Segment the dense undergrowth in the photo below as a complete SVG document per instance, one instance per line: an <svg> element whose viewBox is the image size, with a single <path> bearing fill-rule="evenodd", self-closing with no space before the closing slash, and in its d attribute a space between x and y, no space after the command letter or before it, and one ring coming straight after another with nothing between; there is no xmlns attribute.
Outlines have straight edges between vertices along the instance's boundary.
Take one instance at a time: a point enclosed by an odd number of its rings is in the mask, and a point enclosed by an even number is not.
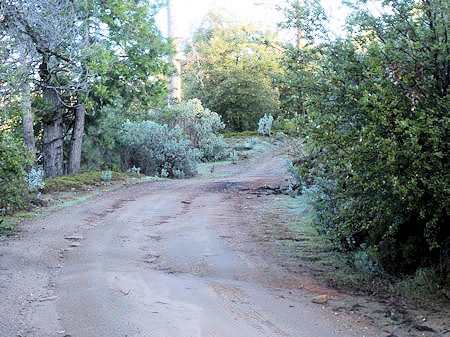
<svg viewBox="0 0 450 337"><path fill-rule="evenodd" d="M298 196L294 198L282 195L274 197L272 202L273 208L263 210L262 222L273 225L274 237L291 255L297 259L311 271L313 275L331 287L339 290L367 294L382 298L404 298L423 307L429 307L433 303L445 303L446 299L442 295L442 287L439 272L431 268L421 268L411 275L395 276L388 273L382 273L368 261L367 256L358 252L349 253L336 250L332 241L320 234L320 228L315 224L316 216L314 209L313 202L308 195ZM276 233L282 226L286 226L291 234L287 237ZM278 225L273 224L275 218Z"/></svg>
<svg viewBox="0 0 450 337"><path fill-rule="evenodd" d="M28 201L28 191L26 179L27 175L26 166L31 164L30 156L22 141L17 139L12 135L4 134L0 129L0 217L18 208L24 207Z"/></svg>
<svg viewBox="0 0 450 337"><path fill-rule="evenodd" d="M450 230L449 221L450 197L449 136L448 100L449 96L448 35L447 18L444 13L448 7L441 7L437 2L402 0L384 2L383 15L378 17L371 14L365 7L354 2L355 10L349 21L349 34L345 37L315 45L308 49L293 50L291 66L293 75L301 87L303 117L299 120L299 130L304 142L295 162L296 185L311 195L317 215L315 222L321 233L330 240L335 250L353 254L367 273L411 277L426 270L433 270L442 286L450 286ZM304 7L305 25L320 8L311 3L308 13ZM325 33L320 25L315 27L317 35Z"/></svg>

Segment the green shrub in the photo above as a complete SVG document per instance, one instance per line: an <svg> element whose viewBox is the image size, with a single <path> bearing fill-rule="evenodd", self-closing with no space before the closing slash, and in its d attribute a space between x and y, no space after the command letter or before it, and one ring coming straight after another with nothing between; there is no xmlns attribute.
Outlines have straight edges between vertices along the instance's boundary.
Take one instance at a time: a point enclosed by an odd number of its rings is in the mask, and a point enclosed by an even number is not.
<svg viewBox="0 0 450 337"><path fill-rule="evenodd" d="M302 78L305 119L299 126L305 141L305 156L298 161L298 182L314 189L318 224L324 234L331 238L337 248L348 251L365 251L373 262L373 266L380 264L385 271L396 274L414 273L417 268L434 267L447 277L450 271L450 228L449 224L450 192L448 93L448 53L439 41L446 35L443 15L429 16L425 13L440 13L434 2L419 2L411 0L400 0L396 6L398 10L377 19L362 10L355 18L355 34L346 39L336 40L302 58L304 69L300 71Z"/></svg>
<svg viewBox="0 0 450 337"><path fill-rule="evenodd" d="M179 178L193 176L196 172L197 161L201 154L198 150L191 147L191 142L184 137L182 129L177 126L171 129L166 125L160 125L151 121L146 121L139 123L128 122L124 124L122 132L122 149L121 153L122 157L122 170L125 171L133 167L140 167L143 173L149 176L158 175Z"/></svg>
<svg viewBox="0 0 450 337"><path fill-rule="evenodd" d="M39 169L32 168L28 173L26 179L28 186L30 192L38 192L44 188L45 187L44 176L44 172L42 168L37 168Z"/></svg>
<svg viewBox="0 0 450 337"><path fill-rule="evenodd" d="M136 168L134 165L133 167L127 170L127 173L136 175L140 175L141 168L140 170L140 168Z"/></svg>
<svg viewBox="0 0 450 337"><path fill-rule="evenodd" d="M161 112L157 112L153 114L152 119L162 125L167 125L171 128L178 126L182 128L185 135L191 142L193 146L200 150L201 154L199 158L203 161L215 161L223 159L227 156L227 146L222 137L224 136L217 134L225 128L225 124L221 121L221 117L216 113L204 107L199 99L194 99L166 108Z"/></svg>
<svg viewBox="0 0 450 337"><path fill-rule="evenodd" d="M233 164L237 164L237 163L239 160L239 152L238 152L234 150L232 152L231 150L229 157L232 163Z"/></svg>
<svg viewBox="0 0 450 337"><path fill-rule="evenodd" d="M235 131L256 130L258 126L258 120L266 114L278 115L279 109L279 92L276 83L281 74L280 62L282 57L278 43L276 34L249 24L243 24L232 19L211 13L204 25L194 33L191 46L187 46L187 54L184 71L185 94L187 98L198 98L203 102L204 106L219 114L229 130Z"/></svg>
<svg viewBox="0 0 450 337"><path fill-rule="evenodd" d="M102 171L101 174L101 180L105 182L107 182L111 181L112 177L112 171Z"/></svg>
<svg viewBox="0 0 450 337"><path fill-rule="evenodd" d="M4 131L0 131L0 216L4 215L18 209L25 207L27 202L28 194L27 173L24 168L31 163L28 152L23 144L22 140L17 140L13 137Z"/></svg>
<svg viewBox="0 0 450 337"><path fill-rule="evenodd" d="M298 136L299 134L298 126L299 126L298 122L298 118L294 118L290 119L275 119L273 122L272 129L275 131L283 132L284 133L291 136Z"/></svg>
<svg viewBox="0 0 450 337"><path fill-rule="evenodd" d="M82 158L82 167L88 170L102 170L120 166L120 127L126 120L128 114L127 110L119 99L114 106L108 105L103 107L96 112L92 122L89 114L87 117L86 133L83 139Z"/></svg>
<svg viewBox="0 0 450 337"><path fill-rule="evenodd" d="M250 74L240 69L232 72L229 70L222 70L214 72L209 79L204 81L206 88L201 90L198 88L190 93L190 97L197 97L201 99L208 108L218 113L226 124L228 129L235 131L257 130L258 126L258 121L266 114L278 114L279 110L279 104L277 94L274 92L271 81L262 74Z"/></svg>
<svg viewBox="0 0 450 337"><path fill-rule="evenodd" d="M442 284L441 276L434 269L426 268L419 268L414 274L407 277L396 284L395 285L393 290L400 295L403 296L414 299L418 301L423 301L423 297L427 295L435 295L441 289L440 284ZM449 286L450 284L444 284L444 286Z"/></svg>
<svg viewBox="0 0 450 337"><path fill-rule="evenodd" d="M270 136L271 134L272 125L273 121L273 116L270 114L266 114L259 120L258 125L258 133L261 135L266 136Z"/></svg>

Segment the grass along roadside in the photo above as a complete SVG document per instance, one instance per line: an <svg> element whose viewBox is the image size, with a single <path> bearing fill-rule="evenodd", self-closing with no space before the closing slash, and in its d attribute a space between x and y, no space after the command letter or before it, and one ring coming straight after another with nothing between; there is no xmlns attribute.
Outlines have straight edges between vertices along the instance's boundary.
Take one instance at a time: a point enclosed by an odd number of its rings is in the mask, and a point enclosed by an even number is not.
<svg viewBox="0 0 450 337"><path fill-rule="evenodd" d="M274 227L282 227L282 229L274 229L271 237L284 247L290 256L295 258L312 273L315 278L331 287L347 293L372 295L378 298L403 301L420 306L443 308L450 312L450 302L443 294L443 289L439 288L436 274L431 270L424 269L420 270L414 275L397 278L384 274L371 273L370 267L364 257L357 253L349 253L336 251L328 240L321 236L313 223L314 219L314 212L309 199L305 194L294 198L286 195L274 195L268 204L263 210L262 221L268 224L272 223ZM286 231L290 235L285 235Z"/></svg>
<svg viewBox="0 0 450 337"><path fill-rule="evenodd" d="M104 174L100 171L84 171L79 174L73 175L66 175L58 177L46 179L45 182L45 186L43 190L44 194L67 191L74 189L78 190L83 189L90 186L100 186L103 184L110 182L119 182L128 180L130 178L138 177L138 175L119 172L105 171L106 172L110 172L111 176L106 179L101 175Z"/></svg>
<svg viewBox="0 0 450 337"><path fill-rule="evenodd" d="M281 248L284 266L301 277L312 278L317 281L339 291L344 296L332 299L328 306L338 315L340 311L354 313L371 321L375 325L390 330L394 330L399 333L391 336L431 336L438 332L447 333L450 329L447 318L450 317L450 302L434 284L433 280L428 271L423 271L421 275L415 275L401 279L391 277L387 275L371 275L359 267L358 258L351 254L335 251L331 243L322 237L314 224L314 215L313 208L307 196L303 195L294 198L286 195L267 195L257 208L257 221L267 235ZM421 331L428 331L423 335ZM416 335L413 331L421 334Z"/></svg>

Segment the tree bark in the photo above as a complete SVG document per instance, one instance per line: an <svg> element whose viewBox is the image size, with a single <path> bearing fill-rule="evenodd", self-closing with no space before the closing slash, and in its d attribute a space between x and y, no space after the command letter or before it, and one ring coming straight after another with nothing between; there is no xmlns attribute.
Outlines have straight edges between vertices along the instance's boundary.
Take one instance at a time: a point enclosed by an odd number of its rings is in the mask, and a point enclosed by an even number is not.
<svg viewBox="0 0 450 337"><path fill-rule="evenodd" d="M30 87L29 83L25 82L22 87L22 92L23 96L22 101L22 108L23 112L22 117L23 126L24 142L29 149L32 155L33 163L35 163L36 149L34 133L34 125L32 112L31 107L31 102Z"/></svg>
<svg viewBox="0 0 450 337"><path fill-rule="evenodd" d="M75 109L75 113L74 124L70 144L70 149L68 171L69 174L76 174L80 172L81 160L82 147L84 131L86 110L85 102L82 102L78 97L78 104ZM83 42L85 48L89 48L88 47L90 43L89 28L89 19L86 19L85 22ZM83 75L87 75L88 70L85 64L83 67Z"/></svg>
<svg viewBox="0 0 450 337"><path fill-rule="evenodd" d="M53 88L44 88L43 97L44 103L50 107L44 119L43 148L44 168L44 173L46 178L60 176L64 174L63 159L63 120L62 107L59 101L58 93Z"/></svg>
<svg viewBox="0 0 450 337"><path fill-rule="evenodd" d="M84 131L85 117L86 111L84 103L80 103L76 108L75 113L75 120L71 138L70 147L69 163L68 174L76 174L80 172L81 156L82 147L82 143Z"/></svg>
<svg viewBox="0 0 450 337"><path fill-rule="evenodd" d="M182 39L177 35L176 22L176 17L174 13L173 6L173 0L168 0L168 34L170 39L172 39L173 45L175 51L171 59L174 70L169 79L169 95L168 104L170 105L173 103L181 102L182 91L181 66L181 60L182 56L181 45Z"/></svg>

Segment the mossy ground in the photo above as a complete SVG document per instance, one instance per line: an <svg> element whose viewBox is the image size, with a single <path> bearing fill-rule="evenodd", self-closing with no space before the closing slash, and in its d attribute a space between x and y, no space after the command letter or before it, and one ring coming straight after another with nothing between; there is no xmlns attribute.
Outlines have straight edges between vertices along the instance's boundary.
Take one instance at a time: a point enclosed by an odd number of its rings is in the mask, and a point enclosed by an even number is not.
<svg viewBox="0 0 450 337"><path fill-rule="evenodd" d="M45 185L43 193L59 192L64 191L68 191L72 189L82 189L88 186L99 186L105 183L102 179L102 172L98 171L85 171L81 173L74 175L67 175L59 177L47 179L45 181ZM131 177L137 177L137 175L119 172L112 172L111 182L125 181Z"/></svg>

